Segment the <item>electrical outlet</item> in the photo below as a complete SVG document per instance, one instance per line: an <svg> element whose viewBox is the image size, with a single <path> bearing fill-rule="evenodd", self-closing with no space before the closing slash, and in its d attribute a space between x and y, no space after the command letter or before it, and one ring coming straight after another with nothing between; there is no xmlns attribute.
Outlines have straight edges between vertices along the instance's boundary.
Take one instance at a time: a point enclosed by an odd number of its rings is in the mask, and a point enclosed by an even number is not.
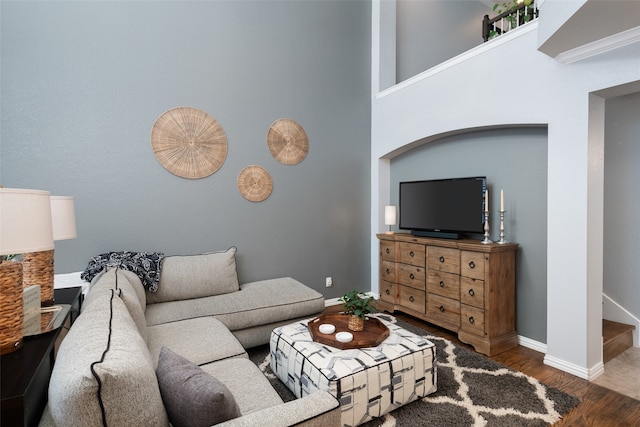
<svg viewBox="0 0 640 427"><path fill-rule="evenodd" d="M326 277L325 281L326 285L326 287L331 287L333 283L331 277Z"/></svg>

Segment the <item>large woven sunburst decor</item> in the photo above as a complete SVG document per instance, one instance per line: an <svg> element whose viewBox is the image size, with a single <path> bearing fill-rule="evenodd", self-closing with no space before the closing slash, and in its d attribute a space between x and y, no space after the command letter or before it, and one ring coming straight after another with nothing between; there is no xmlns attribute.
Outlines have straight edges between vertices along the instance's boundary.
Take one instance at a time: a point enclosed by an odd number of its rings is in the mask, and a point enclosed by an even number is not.
<svg viewBox="0 0 640 427"><path fill-rule="evenodd" d="M151 143L154 154L159 162L170 172L181 177L191 179L198 179L206 177L217 171L225 161L228 149L227 138L222 126L208 113L193 107L177 107L164 113L158 118L153 126L151 134Z"/></svg>
<svg viewBox="0 0 640 427"><path fill-rule="evenodd" d="M303 128L293 120L284 118L276 121L272 124L268 132L267 139L267 143L272 156L281 163L288 165L294 165L302 162L308 153L309 147L308 138Z"/></svg>
<svg viewBox="0 0 640 427"><path fill-rule="evenodd" d="M273 187L273 182L269 173L262 167L255 165L251 165L244 168L239 174L237 183L239 191L245 199L254 202L260 202L268 198L272 191Z"/></svg>

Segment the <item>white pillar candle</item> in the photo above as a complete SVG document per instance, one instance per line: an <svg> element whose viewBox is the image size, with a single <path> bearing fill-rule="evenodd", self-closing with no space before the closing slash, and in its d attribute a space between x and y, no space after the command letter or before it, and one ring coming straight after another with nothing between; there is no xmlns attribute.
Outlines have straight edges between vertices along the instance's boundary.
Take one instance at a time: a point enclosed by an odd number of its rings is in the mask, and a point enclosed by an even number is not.
<svg viewBox="0 0 640 427"><path fill-rule="evenodd" d="M501 190L501 203L500 208L501 212L504 212L504 192L505 191Z"/></svg>
<svg viewBox="0 0 640 427"><path fill-rule="evenodd" d="M488 212L489 210L489 192L488 187L485 191L485 212Z"/></svg>

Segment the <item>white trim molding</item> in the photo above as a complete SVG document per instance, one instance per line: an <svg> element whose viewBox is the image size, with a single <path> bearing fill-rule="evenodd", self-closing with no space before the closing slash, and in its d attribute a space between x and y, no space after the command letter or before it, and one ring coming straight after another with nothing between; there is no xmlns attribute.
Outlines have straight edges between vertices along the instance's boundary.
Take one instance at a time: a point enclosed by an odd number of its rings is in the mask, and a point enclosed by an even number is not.
<svg viewBox="0 0 640 427"><path fill-rule="evenodd" d="M558 54L555 59L565 64L569 64L581 60L607 52L621 47L640 42L640 26L638 26L604 38Z"/></svg>
<svg viewBox="0 0 640 427"><path fill-rule="evenodd" d="M547 347L545 343L542 343L523 336L518 335L518 344L521 346L540 352L546 354L547 350Z"/></svg>
<svg viewBox="0 0 640 427"><path fill-rule="evenodd" d="M601 361L592 367L590 368L585 368L580 366L552 356L546 355L544 358L544 363L549 366L556 368L573 375L590 381L593 380L599 376L604 372L604 365Z"/></svg>

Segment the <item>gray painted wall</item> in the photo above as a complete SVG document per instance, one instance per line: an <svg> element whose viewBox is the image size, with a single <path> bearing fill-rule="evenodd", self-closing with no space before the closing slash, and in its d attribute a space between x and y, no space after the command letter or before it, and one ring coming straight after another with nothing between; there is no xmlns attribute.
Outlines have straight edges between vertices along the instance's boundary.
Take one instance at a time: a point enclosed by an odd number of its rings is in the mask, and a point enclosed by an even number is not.
<svg viewBox="0 0 640 427"><path fill-rule="evenodd" d="M403 81L483 43L482 34L482 20L485 14L494 15L490 7L476 0L397 0L396 17L397 21L396 38L396 74L397 82Z"/></svg>
<svg viewBox="0 0 640 427"><path fill-rule="evenodd" d="M519 244L516 260L516 312L518 333L536 341L546 342L546 309L547 263L546 259L547 199L547 131L543 128L514 128L498 130L482 131L449 137L423 145L391 160L391 203L398 205L398 182L403 181L464 177L469 176L486 176L490 197L491 240L499 240L499 225L500 189L505 191L505 239ZM482 235L472 237L481 239Z"/></svg>
<svg viewBox="0 0 640 427"><path fill-rule="evenodd" d="M640 224L637 216L640 211L640 193L637 188L640 183L640 112L640 93L606 100L605 117L604 198L604 241L603 292L635 316L640 318L640 266L638 255L640 251Z"/></svg>
<svg viewBox="0 0 640 427"><path fill-rule="evenodd" d="M237 247L240 282L290 275L333 298L353 288L370 289L369 231L370 57L370 3L363 1L287 1L1 2L1 83L0 180L6 187L46 189L55 195L75 195L78 238L56 243L56 273L83 270L92 255L111 250L163 251L167 254L189 254ZM182 179L168 172L155 160L150 143L150 131L159 114L178 106L193 106L208 112L220 122L228 136L229 150L225 164L215 174L200 180ZM267 129L274 121L287 116L304 126L310 141L309 155L300 165L284 166L271 157L266 144ZM272 195L262 203L248 202L237 191L236 182L239 171L250 164L262 165L272 174L274 186ZM325 276L333 276L334 288L324 288Z"/></svg>

